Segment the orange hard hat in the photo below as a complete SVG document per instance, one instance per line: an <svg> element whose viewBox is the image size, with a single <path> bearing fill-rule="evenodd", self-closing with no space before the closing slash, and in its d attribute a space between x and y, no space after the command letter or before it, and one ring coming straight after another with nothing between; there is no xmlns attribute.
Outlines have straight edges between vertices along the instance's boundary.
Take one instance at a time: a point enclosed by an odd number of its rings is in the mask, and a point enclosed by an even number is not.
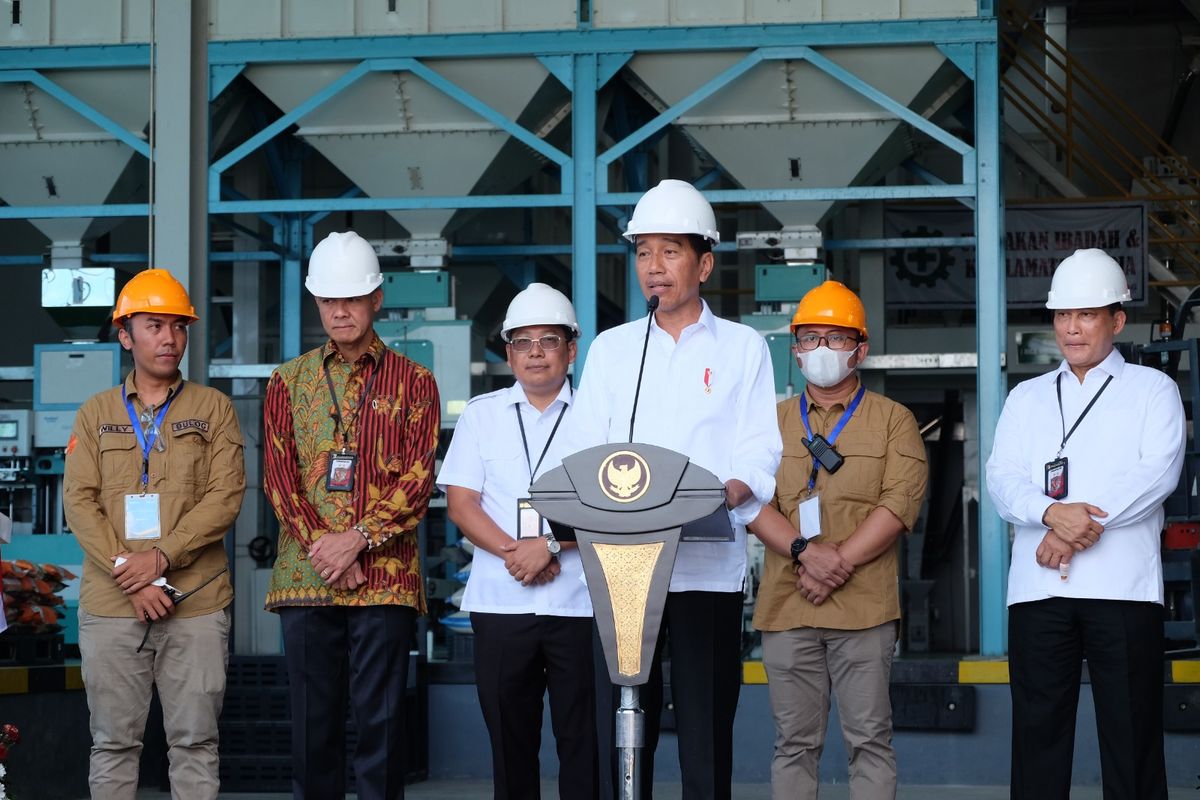
<svg viewBox="0 0 1200 800"><path fill-rule="evenodd" d="M155 313L176 315L189 318L189 323L199 320L185 288L169 271L161 269L146 269L133 277L126 283L117 299L113 313L113 327L120 326L124 320L136 313Z"/></svg>
<svg viewBox="0 0 1200 800"><path fill-rule="evenodd" d="M791 324L791 331L795 333L796 327L804 325L828 325L855 329L859 331L864 340L868 336L865 308L857 295L841 283L833 280L828 280L806 293L799 303Z"/></svg>

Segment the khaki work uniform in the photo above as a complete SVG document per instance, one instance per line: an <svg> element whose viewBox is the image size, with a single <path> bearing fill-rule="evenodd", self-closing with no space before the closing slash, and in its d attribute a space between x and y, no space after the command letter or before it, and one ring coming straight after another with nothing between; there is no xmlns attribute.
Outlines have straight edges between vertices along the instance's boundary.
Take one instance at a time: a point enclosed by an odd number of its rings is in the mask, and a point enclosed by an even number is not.
<svg viewBox="0 0 1200 800"><path fill-rule="evenodd" d="M153 624L145 649L136 653L147 624L134 618L133 605L110 575L115 554L159 549L169 561L165 580L183 593L196 588L228 566L223 542L240 509L245 483L242 433L229 398L212 388L180 380L170 389L172 400L158 431L166 450L150 452L145 491L158 495L161 539L126 540L125 497L142 493L143 455L119 386L94 395L80 408L67 451L64 488L65 515L85 554L80 607L80 645L93 740L88 778L93 798L134 798L141 747L153 684L159 689L168 744L173 798L192 800L218 797L217 721L223 702L232 586L225 573L180 604L172 616ZM143 411L131 373L123 385L137 417Z"/></svg>
<svg viewBox="0 0 1200 800"><path fill-rule="evenodd" d="M817 607L798 593L791 559L767 550L753 623L763 634L763 655L777 732L772 768L773 798L816 798L818 785L818 770L828 719L831 682L835 692L849 761L850 787L854 798L894 798L897 768L891 742L890 670L899 616L898 542L874 560L858 567L849 580ZM925 448L913 415L901 405L869 390L833 444L846 461L835 474L820 470L814 488L819 497L822 536L815 541L831 544L844 543L876 508L886 508L910 530L917 520L927 484ZM806 436L797 397L777 405L783 449L773 504L799 531L799 504L807 497L813 459L802 441ZM807 396L811 432L828 438L860 387L856 384L844 398L823 408Z"/></svg>

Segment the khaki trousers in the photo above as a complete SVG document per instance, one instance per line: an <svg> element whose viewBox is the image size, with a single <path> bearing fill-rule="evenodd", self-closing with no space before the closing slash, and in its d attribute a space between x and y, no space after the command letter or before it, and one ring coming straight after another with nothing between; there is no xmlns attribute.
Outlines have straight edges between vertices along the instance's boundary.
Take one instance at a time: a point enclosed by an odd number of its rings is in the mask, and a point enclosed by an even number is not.
<svg viewBox="0 0 1200 800"><path fill-rule="evenodd" d="M169 775L173 800L205 800L218 797L218 722L225 689L230 619L228 608L200 617L172 618L154 623L145 648L136 653L147 626L132 618L98 617L79 610L82 671L90 713L90 728L93 740L90 757L89 782L92 800L133 800L136 793L143 736L152 696L152 686L157 686L163 710L169 760Z"/></svg>
<svg viewBox="0 0 1200 800"><path fill-rule="evenodd" d="M763 657L768 679L769 696L776 725L776 738L772 766L772 796L774 800L814 799L818 797L819 781L818 771L828 722L831 683L836 697L849 764L849 784L851 800L894 800L896 793L896 761L892 743L892 722L889 692L890 675L897 625L893 621L873 628L847 631L817 628L805 628L763 633Z"/></svg>

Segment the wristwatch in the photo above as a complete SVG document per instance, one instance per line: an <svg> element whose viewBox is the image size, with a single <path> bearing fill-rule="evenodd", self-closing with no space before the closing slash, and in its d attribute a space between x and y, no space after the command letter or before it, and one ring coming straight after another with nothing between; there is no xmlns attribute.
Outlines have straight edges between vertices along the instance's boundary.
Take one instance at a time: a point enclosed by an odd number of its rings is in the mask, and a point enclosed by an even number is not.
<svg viewBox="0 0 1200 800"><path fill-rule="evenodd" d="M549 532L543 535L546 541L547 548L551 556L557 556L561 551L562 547L552 533Z"/></svg>
<svg viewBox="0 0 1200 800"><path fill-rule="evenodd" d="M805 551L809 541L802 536L798 536L792 543L790 549L791 554L794 566L800 564L799 556Z"/></svg>

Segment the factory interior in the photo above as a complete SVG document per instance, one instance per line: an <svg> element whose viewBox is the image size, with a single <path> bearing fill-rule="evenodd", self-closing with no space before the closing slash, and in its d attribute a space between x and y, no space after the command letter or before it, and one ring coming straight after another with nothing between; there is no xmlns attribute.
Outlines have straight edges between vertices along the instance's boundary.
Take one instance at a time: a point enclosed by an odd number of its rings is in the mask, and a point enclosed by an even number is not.
<svg viewBox="0 0 1200 800"><path fill-rule="evenodd" d="M230 396L245 436L246 496L225 541L234 596L220 763L223 793L289 792L289 713L279 617L263 607L281 531L263 490L263 404L271 371L328 340L303 284L313 247L331 232L354 230L374 247L384 271L383 304L374 326L386 345L432 371L441 397L440 459L470 398L513 383L500 330L509 301L535 280L572 298L581 328L576 381L596 334L647 314L631 248L621 235L640 195L666 177L692 182L714 206L721 239L702 297L716 314L760 331L770 351L778 401L804 391L788 327L800 296L831 277L861 296L872 328L863 382L913 411L926 446L930 487L917 524L901 543L901 625L890 686L901 784L994 787L1008 784L1009 703L1005 593L1012 533L991 503L981 477L1008 390L1060 363L1045 297L1055 265L1077 248L1104 248L1124 267L1133 297L1118 345L1127 359L1163 370L1178 383L1189 423L1183 479L1164 507L1165 743L1171 796L1188 797L1200 781L1200 456L1192 428L1200 410L1200 20L1197 0L0 0L0 275L0 315L12 322L0 353L0 508L13 522L2 556L81 572L84 556L63 515L64 456L79 405L122 380L131 365L112 327L113 306L125 282L147 266L168 270L187 288L200 319L190 329L183 375ZM410 656L407 776L412 786L474 780L489 797L490 752L475 693L471 623L460 605L472 554L436 493L417 532L427 604ZM6 761L13 797L73 798L87 795L88 711L79 668L78 580L63 580L45 623L0 634L0 723L18 723L23 737ZM751 624L764 547L749 536L743 631L743 682L735 730L734 782L766 793L773 736L760 637ZM1089 690L1082 692L1073 781L1085 792L1101 783ZM166 745L156 703L142 753L141 786L167 791ZM655 779L678 783L669 691ZM822 766L824 780L844 785L848 767L834 719ZM548 716L541 753L544 778L553 780L557 765Z"/></svg>

